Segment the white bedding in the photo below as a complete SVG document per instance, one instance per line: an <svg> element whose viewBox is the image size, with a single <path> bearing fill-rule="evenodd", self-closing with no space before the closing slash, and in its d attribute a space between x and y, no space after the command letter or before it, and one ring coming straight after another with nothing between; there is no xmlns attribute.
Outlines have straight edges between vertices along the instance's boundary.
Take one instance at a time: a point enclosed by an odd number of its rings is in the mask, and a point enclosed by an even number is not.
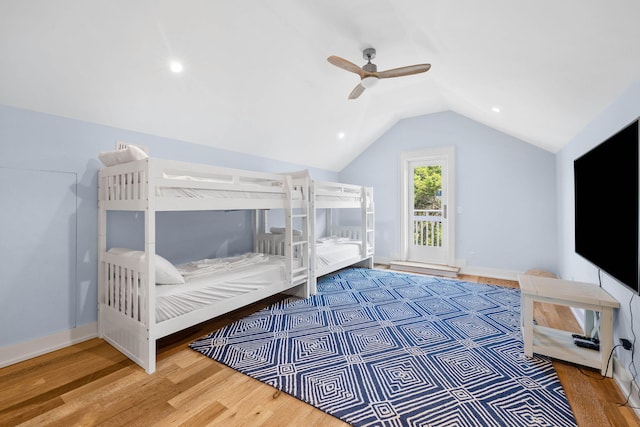
<svg viewBox="0 0 640 427"><path fill-rule="evenodd" d="M324 268L345 260L361 256L361 241L344 238L329 238L319 239L316 245L316 268L320 270Z"/></svg>
<svg viewBox="0 0 640 427"><path fill-rule="evenodd" d="M347 201L361 203L361 195L359 194L353 195L338 193L334 195L316 195L316 201Z"/></svg>
<svg viewBox="0 0 640 427"><path fill-rule="evenodd" d="M210 268L209 274L199 274L196 269L191 269L192 274L186 276L184 285L156 285L156 322L160 322L207 306L240 295L266 287L283 283L286 279L284 257L271 255L255 254L264 257L257 262L249 262L245 259L237 263L237 268L219 268L225 260L216 261L207 266L204 262L204 269ZM183 270L188 263L177 267ZM233 257L237 260L241 257ZM211 265L217 265L211 269Z"/></svg>
<svg viewBox="0 0 640 427"><path fill-rule="evenodd" d="M255 191L244 191L213 189L199 188L192 188L188 186L188 182L219 184L227 184L232 188L232 183L227 179L221 179L184 175L174 175L163 173L163 178L179 181L185 181L185 186L160 186L156 188L156 196L165 197L208 198L261 199L285 199L285 192L278 186L279 182L268 180L259 180L249 181L242 183L255 187ZM292 192L292 200L300 200L302 197L302 192L298 190Z"/></svg>
<svg viewBox="0 0 640 427"><path fill-rule="evenodd" d="M269 256L263 253L247 253L240 255L231 257L208 259L194 261L179 265L177 269L184 278L207 276L215 273L219 273L229 271L254 265L269 261Z"/></svg>
<svg viewBox="0 0 640 427"><path fill-rule="evenodd" d="M210 189L191 188L183 187L157 187L156 196L172 198L172 197L183 198L217 198L250 199L284 199L286 195L282 192L275 192L277 193L257 191L257 192ZM301 192L295 190L292 194L292 200L300 200L302 197Z"/></svg>

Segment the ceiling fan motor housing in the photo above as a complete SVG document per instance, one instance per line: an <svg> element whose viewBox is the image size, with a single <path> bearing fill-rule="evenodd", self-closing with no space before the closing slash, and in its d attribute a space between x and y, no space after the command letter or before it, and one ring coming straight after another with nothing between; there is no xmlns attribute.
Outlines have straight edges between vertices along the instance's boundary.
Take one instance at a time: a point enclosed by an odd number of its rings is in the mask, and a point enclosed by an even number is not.
<svg viewBox="0 0 640 427"><path fill-rule="evenodd" d="M369 62L362 67L364 71L369 72L377 72L377 66L374 64Z"/></svg>
<svg viewBox="0 0 640 427"><path fill-rule="evenodd" d="M371 60L375 58L376 54L376 50L373 48L368 48L363 50L363 58L368 61L362 68L364 71L372 73L377 72L377 65L371 63Z"/></svg>

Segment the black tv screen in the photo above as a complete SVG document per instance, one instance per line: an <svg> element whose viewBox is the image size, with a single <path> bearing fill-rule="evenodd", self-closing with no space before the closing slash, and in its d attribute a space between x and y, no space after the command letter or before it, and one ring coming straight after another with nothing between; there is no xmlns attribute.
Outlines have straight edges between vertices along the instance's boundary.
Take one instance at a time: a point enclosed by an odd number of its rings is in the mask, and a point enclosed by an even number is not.
<svg viewBox="0 0 640 427"><path fill-rule="evenodd" d="M574 161L575 209L575 249L577 253L618 281L637 292L639 287L638 233L639 179L639 148L638 119L631 124Z"/></svg>

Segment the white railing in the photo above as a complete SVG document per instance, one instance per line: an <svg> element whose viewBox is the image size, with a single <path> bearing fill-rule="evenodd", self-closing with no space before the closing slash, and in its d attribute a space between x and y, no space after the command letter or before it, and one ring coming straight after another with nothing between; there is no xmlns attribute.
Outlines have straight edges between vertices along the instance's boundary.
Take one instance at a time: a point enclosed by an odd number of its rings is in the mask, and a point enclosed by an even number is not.
<svg viewBox="0 0 640 427"><path fill-rule="evenodd" d="M413 210L413 244L416 246L441 247L443 243L442 240L442 229L443 212L440 208L435 210Z"/></svg>

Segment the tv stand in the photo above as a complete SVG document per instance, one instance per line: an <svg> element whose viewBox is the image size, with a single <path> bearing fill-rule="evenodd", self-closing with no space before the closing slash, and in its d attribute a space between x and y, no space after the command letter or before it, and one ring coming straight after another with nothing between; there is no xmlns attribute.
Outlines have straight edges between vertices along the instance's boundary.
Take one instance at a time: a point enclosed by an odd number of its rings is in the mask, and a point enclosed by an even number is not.
<svg viewBox="0 0 640 427"><path fill-rule="evenodd" d="M518 276L521 293L521 322L524 344L524 352L526 356L532 357L534 352L542 355L598 369L603 376L612 377L612 369L608 364L608 358L613 346L613 308L619 308L619 302L612 297L603 289L593 284L522 274ZM599 350L576 346L570 332L534 324L534 305L535 301L595 311L600 313L599 334Z"/></svg>

